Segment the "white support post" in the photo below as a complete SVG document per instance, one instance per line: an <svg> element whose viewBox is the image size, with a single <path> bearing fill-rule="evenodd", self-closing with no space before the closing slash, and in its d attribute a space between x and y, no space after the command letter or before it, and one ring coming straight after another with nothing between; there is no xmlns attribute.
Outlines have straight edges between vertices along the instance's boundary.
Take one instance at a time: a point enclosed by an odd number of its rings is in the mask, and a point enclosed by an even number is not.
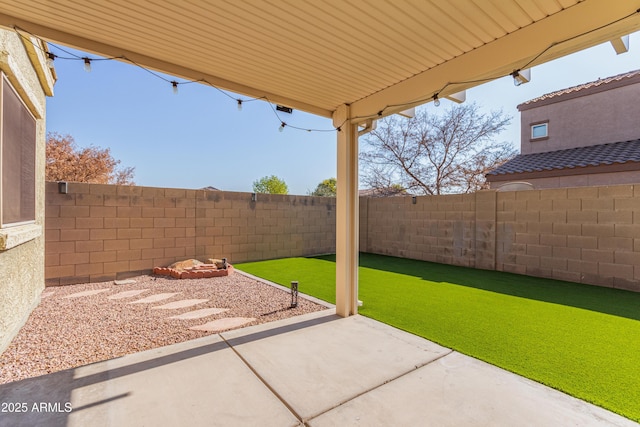
<svg viewBox="0 0 640 427"><path fill-rule="evenodd" d="M337 196L336 219L336 314L342 317L346 317L357 314L358 290L359 215L358 182L358 129L356 124L351 124L349 106L343 104L334 112L333 119L334 126L342 128L337 134Z"/></svg>

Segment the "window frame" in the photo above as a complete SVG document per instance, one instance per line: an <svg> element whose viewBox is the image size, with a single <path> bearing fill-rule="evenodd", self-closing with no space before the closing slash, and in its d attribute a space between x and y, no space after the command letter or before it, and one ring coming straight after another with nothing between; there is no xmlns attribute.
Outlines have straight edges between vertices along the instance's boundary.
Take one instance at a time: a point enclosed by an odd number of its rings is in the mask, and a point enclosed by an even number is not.
<svg viewBox="0 0 640 427"><path fill-rule="evenodd" d="M37 155L37 134L38 120L25 102L19 91L14 87L6 73L0 71L0 230L30 225L36 223L37 215L37 199L36 195L37 179L36 163ZM4 126L5 112L5 91L12 91L13 95L18 99L21 108L28 113L28 117L33 121L33 133L34 137L32 143L31 151L33 155L32 171L33 175L32 180L33 189L29 197L31 197L32 208L30 218L12 222L5 223L4 214L4 207L5 199L4 188L5 178L2 164L3 160L5 128ZM22 197L19 202L22 203ZM24 114L21 110L20 114Z"/></svg>
<svg viewBox="0 0 640 427"><path fill-rule="evenodd" d="M544 140L549 138L549 122L548 120L546 121L531 123L530 126L530 141L537 141ZM544 127L546 133L542 136L534 136L534 130L539 127Z"/></svg>

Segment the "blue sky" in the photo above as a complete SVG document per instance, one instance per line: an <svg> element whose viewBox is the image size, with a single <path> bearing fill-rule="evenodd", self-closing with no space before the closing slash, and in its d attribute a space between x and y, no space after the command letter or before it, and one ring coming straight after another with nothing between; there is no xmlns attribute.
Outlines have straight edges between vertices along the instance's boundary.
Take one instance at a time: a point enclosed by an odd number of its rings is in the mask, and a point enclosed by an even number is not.
<svg viewBox="0 0 640 427"><path fill-rule="evenodd" d="M309 132L286 128L283 133L278 131L280 123L268 103L261 101L243 103L242 111L238 111L236 101L211 87L195 83L180 85L178 95L174 94L170 84L135 66L117 61L93 61L91 73L84 72L82 61L70 61L59 58L54 63L59 78L55 86L55 96L47 100L47 130L72 135L80 146L92 145L111 149L113 156L121 161L121 165L134 167L136 185L177 188L198 188L212 186L229 191L251 191L253 182L263 176L276 175L285 180L292 194L308 194L321 180L336 176L336 138L334 132ZM629 52L618 56L608 43L533 68L531 82L515 88L510 77L497 80L467 91L467 102L476 102L486 111L500 109L512 117L512 125L498 137L519 147L520 124L517 105L545 93L640 68L640 33L631 34ZM292 115L280 113L283 121L302 128L331 129L331 120L294 110ZM437 113L438 109L431 104L421 107ZM52 46L51 51L57 55L69 56ZM444 99L439 109L446 108L450 103ZM81 56L96 56L72 51Z"/></svg>

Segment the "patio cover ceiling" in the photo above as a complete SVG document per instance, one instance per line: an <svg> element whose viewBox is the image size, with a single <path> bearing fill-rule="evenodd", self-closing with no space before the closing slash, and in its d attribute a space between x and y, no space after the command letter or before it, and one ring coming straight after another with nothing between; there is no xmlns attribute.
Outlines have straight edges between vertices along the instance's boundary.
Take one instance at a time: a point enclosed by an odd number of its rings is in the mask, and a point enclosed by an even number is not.
<svg viewBox="0 0 640 427"><path fill-rule="evenodd" d="M266 97L272 102L328 117L341 105L350 104L350 115L359 121L382 112L387 115L427 101L437 92L441 97L478 84L470 81L508 74L635 31L640 27L640 0L622 1L598 0L374 0L330 0L308 1L289 0L207 1L118 0L104 1L68 0L3 0L0 4L0 25L12 28L18 27L46 39L103 55L124 56L141 65L187 79L204 79L219 87L253 97Z"/></svg>
<svg viewBox="0 0 640 427"><path fill-rule="evenodd" d="M330 118L342 131L337 133L337 191L336 214L336 313L342 317L358 313L358 124L370 118L391 114L428 101L436 94L442 97L481 83L636 31L640 26L640 0L232 0L228 1L178 0L0 0L0 26L18 29L90 52L116 57L123 56L143 66L191 80L204 80L218 87Z"/></svg>

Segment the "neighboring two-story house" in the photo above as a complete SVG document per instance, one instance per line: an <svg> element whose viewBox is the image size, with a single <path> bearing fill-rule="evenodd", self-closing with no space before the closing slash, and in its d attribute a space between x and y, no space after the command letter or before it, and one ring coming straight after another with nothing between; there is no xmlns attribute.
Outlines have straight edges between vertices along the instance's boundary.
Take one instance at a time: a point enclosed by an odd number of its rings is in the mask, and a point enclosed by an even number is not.
<svg viewBox="0 0 640 427"><path fill-rule="evenodd" d="M640 69L550 93L518 105L521 116L521 154L486 175L492 189L507 188L519 189L528 188L549 188L640 183L640 101ZM523 184L514 185L515 181Z"/></svg>

